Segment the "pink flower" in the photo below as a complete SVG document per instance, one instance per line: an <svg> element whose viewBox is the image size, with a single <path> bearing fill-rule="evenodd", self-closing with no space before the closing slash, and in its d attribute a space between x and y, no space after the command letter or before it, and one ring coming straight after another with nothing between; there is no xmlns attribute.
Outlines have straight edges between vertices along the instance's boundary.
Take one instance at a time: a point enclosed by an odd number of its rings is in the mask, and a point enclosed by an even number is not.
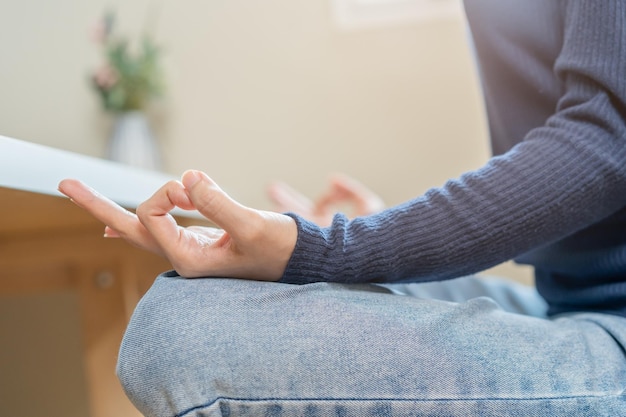
<svg viewBox="0 0 626 417"><path fill-rule="evenodd" d="M98 87L104 90L108 90L115 85L118 80L118 75L115 69L109 65L105 64L96 71L94 75L94 81Z"/></svg>

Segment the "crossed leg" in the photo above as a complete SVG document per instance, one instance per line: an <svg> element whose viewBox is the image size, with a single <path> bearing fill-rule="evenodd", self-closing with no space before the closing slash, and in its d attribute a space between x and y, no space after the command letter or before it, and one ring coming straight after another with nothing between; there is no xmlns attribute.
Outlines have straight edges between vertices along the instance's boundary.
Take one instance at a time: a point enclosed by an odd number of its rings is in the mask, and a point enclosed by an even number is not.
<svg viewBox="0 0 626 417"><path fill-rule="evenodd" d="M461 416L553 416L626 415L626 363L623 346L626 339L626 319L593 313L573 314L553 319L541 317L541 300L521 287L469 278L442 284L385 286L327 284L292 285L228 279L205 279L185 280L169 274L159 277L136 309L121 347L117 374L131 400L147 416ZM426 299L452 297L453 301ZM508 311L498 305L498 298Z"/></svg>

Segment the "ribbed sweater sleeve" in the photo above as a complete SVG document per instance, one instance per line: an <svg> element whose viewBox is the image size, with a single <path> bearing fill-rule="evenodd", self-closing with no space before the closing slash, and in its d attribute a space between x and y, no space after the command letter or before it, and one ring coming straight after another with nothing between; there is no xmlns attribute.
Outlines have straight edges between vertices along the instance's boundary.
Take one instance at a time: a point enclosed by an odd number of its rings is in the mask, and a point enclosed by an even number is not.
<svg viewBox="0 0 626 417"><path fill-rule="evenodd" d="M478 272L539 247L561 239L597 222L626 206L626 2L620 0L564 1L563 46L554 64L554 71L563 89L556 111L544 124L533 129L516 145L503 155L494 157L482 168L465 174L417 198L374 215L350 220L338 214L329 228L321 228L295 215L299 233L296 246L282 278L282 282L305 283L318 281L363 282L418 281L448 279ZM518 66L533 65L520 59L509 64Z"/></svg>

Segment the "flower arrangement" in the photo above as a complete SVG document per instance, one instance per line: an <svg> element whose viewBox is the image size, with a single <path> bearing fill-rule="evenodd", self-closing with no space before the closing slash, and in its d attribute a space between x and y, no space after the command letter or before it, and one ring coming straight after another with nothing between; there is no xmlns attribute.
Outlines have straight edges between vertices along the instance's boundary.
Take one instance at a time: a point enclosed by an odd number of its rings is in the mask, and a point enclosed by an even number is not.
<svg viewBox="0 0 626 417"><path fill-rule="evenodd" d="M153 99L161 95L163 88L163 78L160 63L161 50L147 33L143 34L138 45L133 45L124 37L118 36L114 33L115 25L115 13L107 12L95 28L94 39L100 45L104 58L104 63L92 74L91 83L97 92L105 109L112 112L124 112L136 110L144 110Z"/></svg>

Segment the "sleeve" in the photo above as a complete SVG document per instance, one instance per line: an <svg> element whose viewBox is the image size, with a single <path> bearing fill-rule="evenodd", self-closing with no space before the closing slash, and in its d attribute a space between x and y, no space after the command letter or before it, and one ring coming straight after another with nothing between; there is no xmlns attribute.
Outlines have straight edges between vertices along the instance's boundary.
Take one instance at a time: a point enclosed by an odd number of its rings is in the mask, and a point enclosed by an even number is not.
<svg viewBox="0 0 626 417"><path fill-rule="evenodd" d="M522 141L505 154L491 158L483 168L465 174L415 199L372 216L357 218L351 221L338 214L329 228L321 228L294 215L298 226L298 240L281 282L304 283L319 281L353 282L388 282L442 280L478 272L525 253L534 248L557 241L597 222L626 206L626 2L618 0L570 1L565 11L563 47L553 67L563 87L556 111L544 124L530 131Z"/></svg>

